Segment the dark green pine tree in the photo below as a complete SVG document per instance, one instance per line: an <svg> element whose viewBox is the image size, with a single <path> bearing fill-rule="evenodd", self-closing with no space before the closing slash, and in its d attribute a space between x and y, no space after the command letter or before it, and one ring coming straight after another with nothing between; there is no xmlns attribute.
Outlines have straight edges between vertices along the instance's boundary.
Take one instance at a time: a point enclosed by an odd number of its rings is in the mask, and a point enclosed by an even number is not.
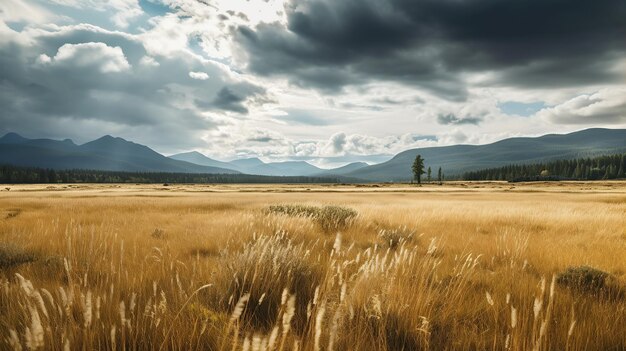
<svg viewBox="0 0 626 351"><path fill-rule="evenodd" d="M414 180L419 184L421 184L421 177L423 173L424 175L424 159L420 156L422 155L417 155L412 166L412 172L414 176Z"/></svg>
<svg viewBox="0 0 626 351"><path fill-rule="evenodd" d="M441 185L443 181L442 172L442 168L440 167L439 166L437 178L439 186L440 185Z"/></svg>
<svg viewBox="0 0 626 351"><path fill-rule="evenodd" d="M427 170L427 179L428 183L430 183L432 179L431 175L432 175L431 167L429 166Z"/></svg>
<svg viewBox="0 0 626 351"><path fill-rule="evenodd" d="M626 154L625 154L623 155L622 156L619 165L618 173L617 174L617 178L622 178L626 177Z"/></svg>

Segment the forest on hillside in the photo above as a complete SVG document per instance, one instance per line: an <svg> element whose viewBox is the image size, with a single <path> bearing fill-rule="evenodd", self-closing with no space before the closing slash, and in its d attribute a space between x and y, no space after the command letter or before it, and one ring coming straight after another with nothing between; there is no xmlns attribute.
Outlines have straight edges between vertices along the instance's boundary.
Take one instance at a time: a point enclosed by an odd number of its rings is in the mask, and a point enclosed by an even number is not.
<svg viewBox="0 0 626 351"><path fill-rule="evenodd" d="M601 180L620 179L626 177L626 154L617 154L615 155L608 155L591 158L583 158L568 160L558 160L532 164L523 164L511 165L468 172L464 173L462 178L469 181L490 180L506 180L510 181L521 180Z"/></svg>
<svg viewBox="0 0 626 351"><path fill-rule="evenodd" d="M0 183L9 184L71 183L194 183L198 184L213 183L249 183L253 184L302 183L329 183L350 182L349 178L304 176L267 176L243 174L212 174L190 173L144 172L131 172L88 170L60 170L26 167L19 167L3 164L0 168Z"/></svg>

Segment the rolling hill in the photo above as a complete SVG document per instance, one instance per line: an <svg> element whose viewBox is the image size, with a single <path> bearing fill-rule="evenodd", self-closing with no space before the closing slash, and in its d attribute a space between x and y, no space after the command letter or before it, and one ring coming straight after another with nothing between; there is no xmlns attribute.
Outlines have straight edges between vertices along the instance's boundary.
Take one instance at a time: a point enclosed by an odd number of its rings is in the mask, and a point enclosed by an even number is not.
<svg viewBox="0 0 626 351"><path fill-rule="evenodd" d="M481 145L459 145L413 149L402 152L386 162L362 168L345 174L346 176L373 181L402 181L412 179L410 168L415 156L419 153L425 160L425 166L433 169L435 175L439 166L447 176L458 175L467 171L502 166L510 164L520 164L562 159L570 159L616 153L626 152L626 129L608 129L594 128L566 134L551 134L538 137L522 137L505 139L491 144Z"/></svg>
<svg viewBox="0 0 626 351"><path fill-rule="evenodd" d="M326 176L332 176L343 175L356 171L365 167L369 166L370 165L364 162L354 162L344 166L332 169L326 170L315 175Z"/></svg>
<svg viewBox="0 0 626 351"><path fill-rule="evenodd" d="M208 157L201 153L196 151L181 153L169 156L169 158L176 160L188 162L203 166L214 167L229 169L240 171L240 167L232 163L219 161Z"/></svg>

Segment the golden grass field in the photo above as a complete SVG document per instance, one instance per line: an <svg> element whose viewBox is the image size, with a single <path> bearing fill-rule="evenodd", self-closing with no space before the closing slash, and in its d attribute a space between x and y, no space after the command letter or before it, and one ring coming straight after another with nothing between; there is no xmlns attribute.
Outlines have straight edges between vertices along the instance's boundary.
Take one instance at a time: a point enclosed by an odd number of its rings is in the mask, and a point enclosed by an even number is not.
<svg viewBox="0 0 626 351"><path fill-rule="evenodd" d="M456 182L440 186L222 185L5 185L0 192L0 349L53 350L626 350L626 182L526 184ZM341 206L324 210L302 207Z"/></svg>

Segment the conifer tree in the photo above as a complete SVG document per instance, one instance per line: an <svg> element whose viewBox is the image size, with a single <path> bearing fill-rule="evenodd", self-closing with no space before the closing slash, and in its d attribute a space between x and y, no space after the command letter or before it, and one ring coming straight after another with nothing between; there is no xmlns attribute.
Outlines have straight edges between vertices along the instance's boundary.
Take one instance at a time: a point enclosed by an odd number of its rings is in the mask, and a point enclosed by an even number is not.
<svg viewBox="0 0 626 351"><path fill-rule="evenodd" d="M425 173L424 170L424 161L421 155L417 155L412 166L412 171L414 176L414 180L419 184L421 184L421 175Z"/></svg>
<svg viewBox="0 0 626 351"><path fill-rule="evenodd" d="M438 180L438 184L441 185L443 180L442 175L442 168L440 167L439 166L437 180Z"/></svg>

